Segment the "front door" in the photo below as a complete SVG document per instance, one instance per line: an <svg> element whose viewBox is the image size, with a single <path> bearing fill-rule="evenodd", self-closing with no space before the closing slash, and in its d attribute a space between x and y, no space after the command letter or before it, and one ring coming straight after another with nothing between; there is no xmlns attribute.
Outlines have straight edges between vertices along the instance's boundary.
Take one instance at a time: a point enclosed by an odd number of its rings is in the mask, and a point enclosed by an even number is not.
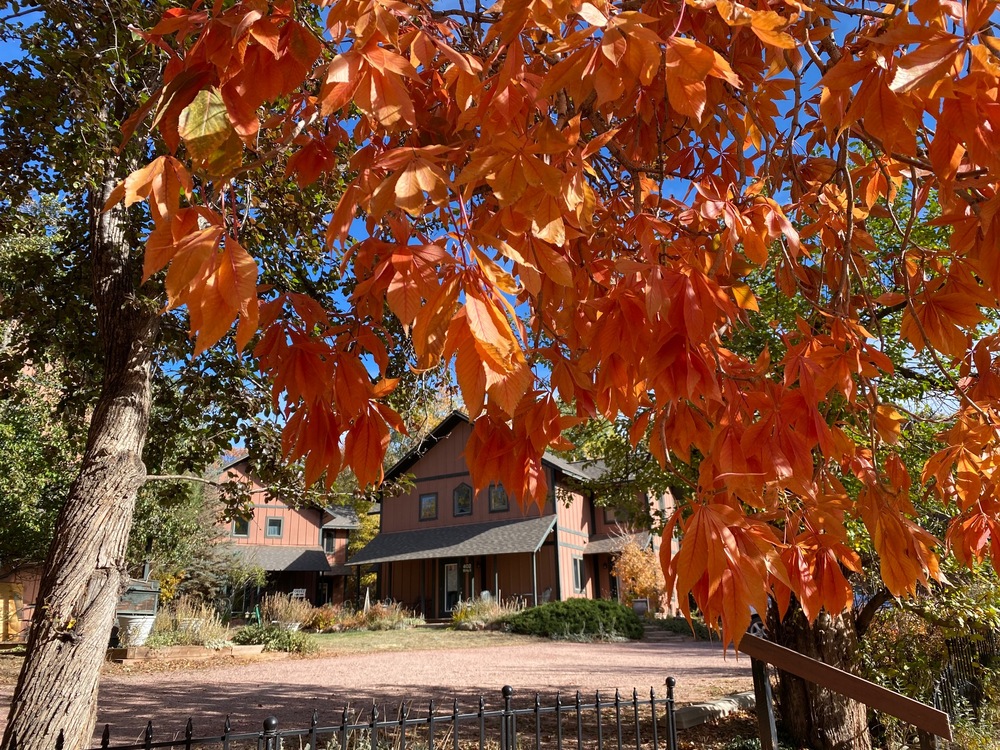
<svg viewBox="0 0 1000 750"><path fill-rule="evenodd" d="M445 614L449 614L458 603L461 597L461 590L459 574L459 567L458 563L445 563L443 579L444 583L444 595L443 599Z"/></svg>

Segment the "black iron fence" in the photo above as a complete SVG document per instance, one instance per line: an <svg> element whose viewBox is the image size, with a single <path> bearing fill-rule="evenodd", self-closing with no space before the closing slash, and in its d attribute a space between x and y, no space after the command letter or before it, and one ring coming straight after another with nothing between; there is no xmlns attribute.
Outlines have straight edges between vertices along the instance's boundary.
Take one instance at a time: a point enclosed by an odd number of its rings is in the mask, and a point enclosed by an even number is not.
<svg viewBox="0 0 1000 750"><path fill-rule="evenodd" d="M194 723L190 718L182 735L159 736L150 721L140 742L112 745L111 729L106 724L98 750L155 750L163 748L220 748L224 750L387 750L542 750L677 750L674 692L675 679L667 678L665 693L659 697L651 687L648 697L634 689L629 697L616 690L613 698L596 692L592 700L578 693L566 700L558 692L553 700L544 702L537 692L529 705L515 706L513 687L502 688L500 708L488 708L486 699L480 695L476 709L462 712L456 699L444 710L432 700L425 709L418 709L413 702L402 702L392 710L374 704L366 709L345 708L333 723L323 723L315 712L308 728L283 729L275 717L266 719L260 732L234 733L228 717L220 735L195 736ZM18 737L13 737L8 750L18 750Z"/></svg>
<svg viewBox="0 0 1000 750"><path fill-rule="evenodd" d="M935 707L949 714L953 721L959 717L970 718L978 722L982 703L985 698L985 670L997 667L1000 662L1000 637L993 631L975 638L965 637L947 639L948 663L933 687L933 702Z"/></svg>

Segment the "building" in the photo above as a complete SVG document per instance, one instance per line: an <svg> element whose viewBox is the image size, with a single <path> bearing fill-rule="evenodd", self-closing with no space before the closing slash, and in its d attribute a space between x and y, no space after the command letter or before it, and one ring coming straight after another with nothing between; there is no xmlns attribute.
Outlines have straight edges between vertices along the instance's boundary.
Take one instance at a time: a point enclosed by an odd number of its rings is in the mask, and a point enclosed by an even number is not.
<svg viewBox="0 0 1000 750"><path fill-rule="evenodd" d="M551 490L543 509L533 505L525 510L497 484L474 494L463 453L472 428L467 416L454 411L385 475L388 482L408 472L415 478L411 492L382 500L380 532L371 543L347 561L350 566L376 566L379 574L379 597L397 600L428 618L446 618L459 600L486 595L532 604L574 598L617 598L617 583L612 575L613 555L625 538L638 535L615 520L614 510L601 508L581 485L595 476L595 467L566 461L550 453L542 461ZM651 500L652 507L670 512L674 502L669 495ZM658 543L647 534L638 538L644 543Z"/></svg>
<svg viewBox="0 0 1000 750"><path fill-rule="evenodd" d="M224 526L225 541L231 542L247 563L262 567L268 574L267 590L301 596L318 605L343 602L346 596L348 575L352 572L346 565L349 532L359 527L359 521L352 508L307 506L299 508L291 507L274 495L253 476L248 456L226 464L222 473L229 479L236 478L251 484L252 516L248 519L235 519Z"/></svg>
<svg viewBox="0 0 1000 750"><path fill-rule="evenodd" d="M41 565L32 565L12 570L0 571L0 643L24 641L26 638L40 586L42 571Z"/></svg>

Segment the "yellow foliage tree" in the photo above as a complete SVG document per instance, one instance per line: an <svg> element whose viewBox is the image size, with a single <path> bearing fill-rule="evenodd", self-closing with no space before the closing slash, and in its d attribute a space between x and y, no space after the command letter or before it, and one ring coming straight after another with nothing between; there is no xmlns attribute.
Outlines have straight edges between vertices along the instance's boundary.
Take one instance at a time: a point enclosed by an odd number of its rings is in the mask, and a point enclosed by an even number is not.
<svg viewBox="0 0 1000 750"><path fill-rule="evenodd" d="M660 602L669 599L665 595L665 580L661 569L657 562L657 555L651 548L640 546L634 538L629 538L616 557L612 571L619 581L619 589L622 603L629 607L635 599L647 598L651 612L659 611Z"/></svg>

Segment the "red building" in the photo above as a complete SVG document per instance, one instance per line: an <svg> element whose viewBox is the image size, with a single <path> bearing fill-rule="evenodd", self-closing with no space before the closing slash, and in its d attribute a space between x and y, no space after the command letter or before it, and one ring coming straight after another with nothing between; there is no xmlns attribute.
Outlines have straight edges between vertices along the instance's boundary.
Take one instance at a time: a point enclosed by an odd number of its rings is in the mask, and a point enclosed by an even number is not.
<svg viewBox="0 0 1000 750"><path fill-rule="evenodd" d="M542 459L551 491L543 509L533 506L525 510L497 484L474 494L463 453L472 428L467 417L454 411L386 474L387 482L409 472L415 478L413 491L382 500L380 534L347 562L352 566L378 566L380 597L398 600L429 618L445 618L458 600L484 595L519 599L529 604L574 598L617 598L617 584L611 573L613 555L626 535L636 535L615 521L614 510L601 508L588 493L580 490L581 483L593 478L596 469L548 454ZM651 500L651 508L671 511L674 502L669 495ZM645 543L660 541L644 535Z"/></svg>
<svg viewBox="0 0 1000 750"><path fill-rule="evenodd" d="M268 572L268 591L299 594L317 605L342 602L345 598L347 578L351 571L346 565L348 536L360 523L351 508L313 506L293 508L274 495L254 477L248 457L244 457L225 466L222 473L251 483L252 515L248 520L238 519L227 524L228 541L234 544L246 561L259 566Z"/></svg>

